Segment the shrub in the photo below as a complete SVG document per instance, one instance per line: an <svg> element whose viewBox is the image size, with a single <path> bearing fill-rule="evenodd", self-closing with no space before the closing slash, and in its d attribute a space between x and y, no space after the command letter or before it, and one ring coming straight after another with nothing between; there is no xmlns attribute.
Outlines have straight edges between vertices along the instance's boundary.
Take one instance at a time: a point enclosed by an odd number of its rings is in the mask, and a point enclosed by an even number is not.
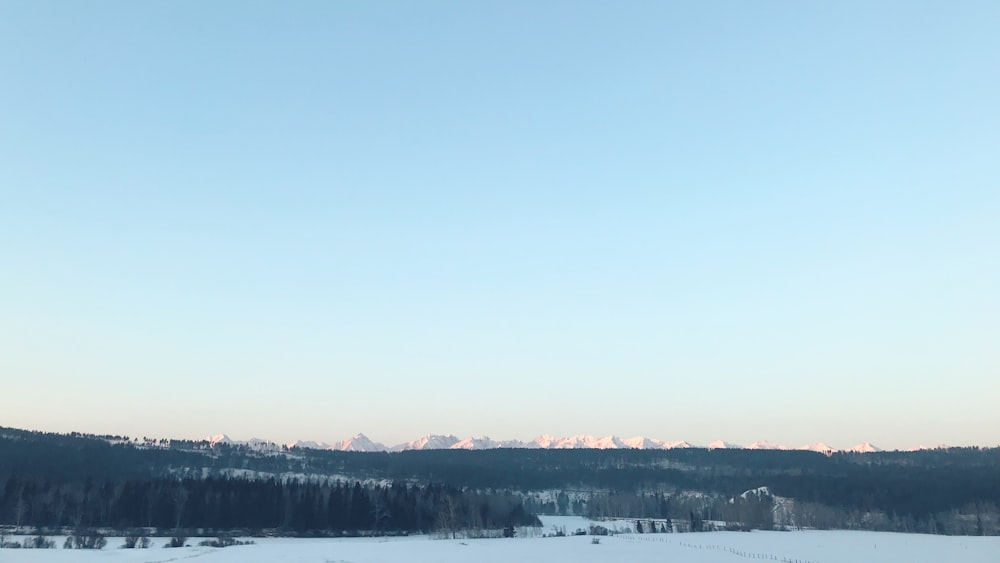
<svg viewBox="0 0 1000 563"><path fill-rule="evenodd" d="M144 531L138 531L134 530L127 533L124 539L124 544L120 547L127 549L131 549L140 548L144 549L150 547L151 542Z"/></svg>
<svg viewBox="0 0 1000 563"><path fill-rule="evenodd" d="M63 548L86 549L102 549L106 546L107 542L106 538L95 530L77 530L72 536L68 536Z"/></svg>
<svg viewBox="0 0 1000 563"><path fill-rule="evenodd" d="M590 535L605 536L609 535L609 530L603 526L592 524L589 529Z"/></svg>
<svg viewBox="0 0 1000 563"><path fill-rule="evenodd" d="M228 536L220 536L212 540L203 540L197 545L201 546L221 548L239 545L246 545L253 544L253 541L241 541Z"/></svg>
<svg viewBox="0 0 1000 563"><path fill-rule="evenodd" d="M56 546L56 542L43 535L38 535L38 536L25 540L23 547L37 549L54 549Z"/></svg>
<svg viewBox="0 0 1000 563"><path fill-rule="evenodd" d="M8 541L8 537L4 531L0 529L0 548L10 548L14 549L23 547L19 542Z"/></svg>

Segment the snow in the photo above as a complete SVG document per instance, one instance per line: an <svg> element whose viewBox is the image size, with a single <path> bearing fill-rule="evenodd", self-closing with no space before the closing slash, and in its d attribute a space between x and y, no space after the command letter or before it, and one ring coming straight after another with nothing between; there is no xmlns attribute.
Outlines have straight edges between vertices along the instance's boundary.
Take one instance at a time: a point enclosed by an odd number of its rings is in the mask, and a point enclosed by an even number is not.
<svg viewBox="0 0 1000 563"><path fill-rule="evenodd" d="M578 435L559 437L549 434L543 434L528 442L517 440L496 440L486 436L459 438L454 435L429 435L407 442L388 447L359 433L349 438L333 443L299 440L287 443L287 448L303 448L329 450L372 452L419 450L460 449L474 450L504 448L579 449L667 449L700 447L683 440L667 441L641 436L622 438L612 435L604 436ZM203 439L211 444L244 445L263 452L279 452L282 448L273 442L257 438L246 441L237 441L224 434L218 434ZM804 445L797 449L814 451L829 455L839 451L866 453L884 451L867 441L846 450L839 450L821 442ZM753 450L789 450L787 446L765 440L754 442L744 448ZM717 439L707 445L707 449L744 449L741 445ZM942 444L936 448L948 448Z"/></svg>
<svg viewBox="0 0 1000 563"><path fill-rule="evenodd" d="M413 449L467 449L520 448L565 449L667 449L677 447L694 447L686 441L666 442L641 436L625 439L611 435L607 436L575 435L567 437L558 437L548 434L543 434L529 442L514 440L498 441L487 436L471 437L460 439L454 436L429 436L391 448L392 452Z"/></svg>
<svg viewBox="0 0 1000 563"><path fill-rule="evenodd" d="M858 453L871 453L884 451L882 449L874 445L869 442L864 442L854 446L848 451Z"/></svg>
<svg viewBox="0 0 1000 563"><path fill-rule="evenodd" d="M635 530L634 525L636 520L620 519L607 519L595 520L580 516L566 516L540 515L538 516L542 523L541 533L550 535L558 530L562 530L571 535L575 530L588 530L591 525L596 525L601 526L615 533L633 533Z"/></svg>
<svg viewBox="0 0 1000 563"><path fill-rule="evenodd" d="M742 449L742 446L732 443L721 440L717 440L708 444L707 448L711 450L714 449Z"/></svg>
<svg viewBox="0 0 1000 563"><path fill-rule="evenodd" d="M557 441L554 448L561 449L577 449L581 448L600 449L607 449L626 448L625 444L618 438L614 436L597 437L588 435L576 435L567 438L563 438Z"/></svg>
<svg viewBox="0 0 1000 563"><path fill-rule="evenodd" d="M665 449L687 448L691 448L696 447L686 441L680 440L681 441L667 442L663 444Z"/></svg>
<svg viewBox="0 0 1000 563"><path fill-rule="evenodd" d="M573 561L577 563L595 563L609 561L649 562L682 561L689 563L744 563L749 560L791 561L805 563L851 563L862 561L869 563L929 563L950 560L966 563L996 563L1000 547L1000 537L960 537L849 531L802 531L798 532L722 532L675 534L626 534L602 537L596 546L590 536L544 537L504 539L436 539L426 536L391 538L317 539L264 538L251 545L224 548L192 547L163 549L164 538L155 538L151 549L120 550L121 538L109 538L108 547L101 551L7 549L0 551L0 559L6 563L119 563L158 563L196 559L201 563L279 562L296 563L373 563L377 562L504 563L512 561ZM582 519L574 519L578 523L590 523ZM566 525L567 533L576 529ZM190 538L189 543L197 543L198 539Z"/></svg>
<svg viewBox="0 0 1000 563"><path fill-rule="evenodd" d="M448 449L455 445L460 439L453 435L427 435L416 440L394 446L392 450L397 451L435 449Z"/></svg>
<svg viewBox="0 0 1000 563"><path fill-rule="evenodd" d="M556 437L550 434L544 434L537 437L533 442L541 448L551 448L558 440Z"/></svg>
<svg viewBox="0 0 1000 563"><path fill-rule="evenodd" d="M212 445L221 444L232 444L233 442L228 435L219 433L215 435L204 438L204 440L208 442Z"/></svg>
<svg viewBox="0 0 1000 563"><path fill-rule="evenodd" d="M788 449L786 446L780 445L770 441L765 440L761 441L757 441L749 445L746 449L757 450L784 450Z"/></svg>
<svg viewBox="0 0 1000 563"><path fill-rule="evenodd" d="M466 449L470 450L493 449L502 447L501 443L492 439L487 436L481 436L477 438L473 437L469 437L462 440L458 441L449 448L451 449Z"/></svg>
<svg viewBox="0 0 1000 563"><path fill-rule="evenodd" d="M740 494L739 497L745 499L752 495L758 497L771 494L769 488L764 486L749 490L748 490ZM734 500L730 500L731 504Z"/></svg>
<svg viewBox="0 0 1000 563"><path fill-rule="evenodd" d="M313 449L328 450L333 448L333 446L325 442L305 441L297 440L287 444L289 448L296 448Z"/></svg>
<svg viewBox="0 0 1000 563"><path fill-rule="evenodd" d="M826 455L830 455L837 451L833 448L822 442L817 442L815 443L807 444L800 447L799 450L803 450L812 451L825 454Z"/></svg>
<svg viewBox="0 0 1000 563"><path fill-rule="evenodd" d="M382 444L371 440L363 434L359 433L347 439L333 445L331 449L343 451L366 452L376 452L387 451L388 448Z"/></svg>
<svg viewBox="0 0 1000 563"><path fill-rule="evenodd" d="M641 436L636 436L634 437L622 440L622 441L626 447L636 449L663 449L664 445L662 441Z"/></svg>

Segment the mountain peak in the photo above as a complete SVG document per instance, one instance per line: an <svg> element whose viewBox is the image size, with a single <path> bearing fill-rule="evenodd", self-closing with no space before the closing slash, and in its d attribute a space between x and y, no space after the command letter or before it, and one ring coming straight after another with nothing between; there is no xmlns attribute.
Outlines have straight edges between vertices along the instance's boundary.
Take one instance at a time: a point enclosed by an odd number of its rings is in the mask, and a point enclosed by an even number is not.
<svg viewBox="0 0 1000 563"><path fill-rule="evenodd" d="M479 437L470 437L457 441L450 446L450 449L466 449L470 450L493 449L502 447L501 443L486 436L481 436Z"/></svg>
<svg viewBox="0 0 1000 563"><path fill-rule="evenodd" d="M398 444L390 448L379 442L374 441L361 432L349 438L332 443L301 440L286 443L287 448L298 448L366 452L395 452L413 450L465 449L474 450L505 448L572 449L667 449L705 447L715 449L785 450L793 449L767 440L757 441L745 446L721 440L714 441L705 446L697 446L683 440L669 442L643 436L636 436L624 439L615 435L597 436L581 434L560 437L550 434L543 434L528 442L517 440L496 440L485 435L460 438L452 434L430 434L409 442ZM240 445L264 451L280 450L280 445L257 438L246 441L234 441L224 433L204 438L209 444ZM839 450L820 441L802 446L797 450L806 450L831 455ZM866 441L844 451L863 453L884 451Z"/></svg>
<svg viewBox="0 0 1000 563"><path fill-rule="evenodd" d="M335 444L329 449L344 451L369 452L387 451L387 449L382 443L374 442L362 433L359 433L349 438Z"/></svg>
<svg viewBox="0 0 1000 563"><path fill-rule="evenodd" d="M756 450L760 449L771 450L787 450L787 447L767 440L761 440L753 443L746 447L746 449L752 449Z"/></svg>
<svg viewBox="0 0 1000 563"><path fill-rule="evenodd" d="M428 449L446 449L450 448L459 441L459 438L451 434L445 435L437 435L431 434L406 443L400 444L392 448L393 451L421 450Z"/></svg>
<svg viewBox="0 0 1000 563"><path fill-rule="evenodd" d="M717 440L708 444L707 448L711 450L716 449L742 449L742 446L732 443L721 440Z"/></svg>
<svg viewBox="0 0 1000 563"><path fill-rule="evenodd" d="M817 443L806 444L797 449L803 450L814 451L828 456L833 454L836 450L822 442L815 442Z"/></svg>
<svg viewBox="0 0 1000 563"><path fill-rule="evenodd" d="M884 451L882 449L874 445L869 442L864 442L854 446L849 451L857 453L871 453Z"/></svg>
<svg viewBox="0 0 1000 563"><path fill-rule="evenodd" d="M229 444L234 443L229 436L225 434L218 434L207 437L203 440L209 442L210 445L220 444Z"/></svg>
<svg viewBox="0 0 1000 563"><path fill-rule="evenodd" d="M296 448L315 449L326 450L333 449L331 445L325 442L320 442L300 440L296 440L287 444L288 448Z"/></svg>
<svg viewBox="0 0 1000 563"><path fill-rule="evenodd" d="M680 441L668 442L663 443L663 447L666 449L677 449L692 448L696 447L685 440L678 440Z"/></svg>
<svg viewBox="0 0 1000 563"><path fill-rule="evenodd" d="M634 449L664 449L664 444L662 441L641 436L635 436L621 441L628 447Z"/></svg>

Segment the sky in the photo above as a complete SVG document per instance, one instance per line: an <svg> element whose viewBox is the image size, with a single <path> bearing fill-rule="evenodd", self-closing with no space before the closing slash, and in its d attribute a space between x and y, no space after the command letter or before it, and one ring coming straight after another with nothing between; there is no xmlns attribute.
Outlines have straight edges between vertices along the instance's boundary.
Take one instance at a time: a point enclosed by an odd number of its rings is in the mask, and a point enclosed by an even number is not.
<svg viewBox="0 0 1000 563"><path fill-rule="evenodd" d="M883 447L1000 444L1000 4L994 2L255 2L0 1L0 427L187 438L224 432L237 439L336 441L360 432L389 445L433 433L529 439L540 434L644 435L665 440L853 444L867 440Z"/></svg>

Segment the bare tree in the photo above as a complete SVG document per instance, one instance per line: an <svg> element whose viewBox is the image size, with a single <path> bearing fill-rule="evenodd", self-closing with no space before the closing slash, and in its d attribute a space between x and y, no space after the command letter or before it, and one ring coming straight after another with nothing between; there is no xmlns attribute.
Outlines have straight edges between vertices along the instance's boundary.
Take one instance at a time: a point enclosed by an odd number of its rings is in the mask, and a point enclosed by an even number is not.
<svg viewBox="0 0 1000 563"><path fill-rule="evenodd" d="M183 514L183 513L189 494L184 486L183 482L180 482L177 487L175 487L172 493L175 509L175 529L179 531Z"/></svg>
<svg viewBox="0 0 1000 563"><path fill-rule="evenodd" d="M456 509L454 501L450 495L444 495L441 499L439 506L438 517L438 529L446 535L450 532L453 540L456 536Z"/></svg>
<svg viewBox="0 0 1000 563"><path fill-rule="evenodd" d="M15 516L15 533L20 533L22 520L27 510L27 504L24 499L24 484L21 484L18 490L16 503L14 508Z"/></svg>

